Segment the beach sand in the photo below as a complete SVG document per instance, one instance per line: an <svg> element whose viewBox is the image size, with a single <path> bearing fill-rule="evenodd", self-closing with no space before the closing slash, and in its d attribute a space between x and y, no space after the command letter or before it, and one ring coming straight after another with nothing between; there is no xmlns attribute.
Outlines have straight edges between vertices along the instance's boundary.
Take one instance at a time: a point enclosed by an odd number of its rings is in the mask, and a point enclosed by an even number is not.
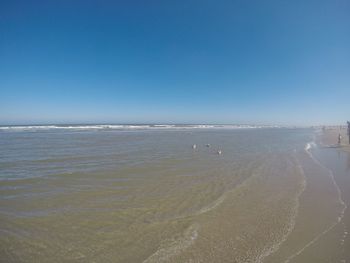
<svg viewBox="0 0 350 263"><path fill-rule="evenodd" d="M327 146L337 142L337 131L331 130L325 132L297 129L262 129L235 131L226 130L204 131L141 132L69 133L9 133L0 138L3 153L13 154L2 162L2 172L11 179L0 181L0 262L221 262L309 263L316 262L350 262L349 222L350 190L350 154L346 145L336 148ZM41 177L32 176L15 180L10 177L15 174L22 175L24 170L27 177L30 171L35 175L43 173ZM52 157L42 156L44 148ZM222 149L223 155L216 155L216 149ZM95 169L83 171L89 165ZM214 149L205 146L209 141ZM193 143L197 144L197 149L192 148ZM101 167L111 167L103 171ZM14 151L11 145L17 145Z"/></svg>

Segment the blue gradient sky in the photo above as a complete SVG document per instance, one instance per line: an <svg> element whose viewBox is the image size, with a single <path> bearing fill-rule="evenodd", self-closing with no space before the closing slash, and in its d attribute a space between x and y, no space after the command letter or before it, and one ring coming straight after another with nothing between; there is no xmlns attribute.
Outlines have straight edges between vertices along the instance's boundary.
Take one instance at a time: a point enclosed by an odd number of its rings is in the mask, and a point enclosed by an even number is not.
<svg viewBox="0 0 350 263"><path fill-rule="evenodd" d="M239 123L300 124L343 123L350 115L350 1L344 0L242 1L87 1L12 1L0 1L0 124L57 123Z"/></svg>

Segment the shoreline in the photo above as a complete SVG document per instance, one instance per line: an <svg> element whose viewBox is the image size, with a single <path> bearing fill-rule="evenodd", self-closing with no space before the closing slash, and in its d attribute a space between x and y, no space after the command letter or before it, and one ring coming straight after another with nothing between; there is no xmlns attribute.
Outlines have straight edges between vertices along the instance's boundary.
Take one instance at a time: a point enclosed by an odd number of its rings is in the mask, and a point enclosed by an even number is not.
<svg viewBox="0 0 350 263"><path fill-rule="evenodd" d="M316 139L318 143L327 147L331 147L338 148L347 152L350 152L350 149L349 138L347 134L347 129L338 127L339 128L324 128L326 129L320 131L319 138ZM339 146L338 141L338 135L340 134L342 138L341 140L341 144Z"/></svg>
<svg viewBox="0 0 350 263"><path fill-rule="evenodd" d="M350 182L345 176L347 172L342 171L346 165L343 160L338 160L340 155L346 156L350 151L350 147L345 144L345 140L346 130L341 130L333 129L331 130L326 130L316 134L314 140L320 147L305 149L312 161L305 162L307 159L302 159L307 181L307 185L305 190L301 197L301 202L299 214L295 227L278 251L266 258L265 263L290 262L346 262L349 258L350 254L346 252L349 247L349 243L347 239L349 226L347 224L350 215L348 207L350 203L350 195L346 195L350 187ZM337 142L339 132L341 132L343 138L342 143L338 148ZM313 227L323 221L323 226ZM341 167L340 171L336 170L337 166ZM339 149L343 154L339 155ZM324 156L321 154L330 154ZM331 201L331 198L336 198Z"/></svg>
<svg viewBox="0 0 350 263"><path fill-rule="evenodd" d="M3 196L11 196L1 201L7 216L3 216L7 233L2 239L2 247L13 247L12 251L0 250L0 254L11 262L11 257L31 258L33 262L60 252L60 259L52 258L51 263L60 260L76 261L81 255L99 262L113 258L117 262L133 261L138 262L249 262L280 263L339 262L350 259L350 250L347 232L350 214L343 204L350 205L350 175L344 173L348 154L339 148L332 147L333 133L329 135L313 130L276 130L236 131L219 131L169 134L168 132L142 135L133 133L116 136L112 133L89 133L83 138L103 153L107 152L117 160L124 157L122 166L113 166L115 170L86 173L78 172L50 175L45 178L51 180L35 179L31 181L2 182ZM80 151L74 153L76 163L67 163L73 170L73 164L83 165L87 161L96 161L97 154L85 159L86 144L81 145L81 135L73 137L68 133L37 134L34 138L46 137L52 146L57 146L57 139L73 138L69 145L75 145ZM46 239L44 229L52 226L53 235L60 233L70 244L86 240L84 246L70 247L58 240ZM43 169L47 163L50 172L54 163L61 167L62 160L71 160L60 156L51 162L34 161L38 168ZM11 230L17 233L18 229L33 232L33 240L28 240L24 237L11 235ZM223 155L219 157L205 146L209 142L223 149ZM136 160L143 160L150 154L156 157L155 161L135 164ZM43 250L37 246L38 241L55 248ZM110 160L105 158L98 163L100 167ZM199 146L195 151L190 146L194 142ZM134 143L135 139L143 139L142 144ZM12 134L21 140L22 136L16 132ZM64 217L59 217L59 211L65 211ZM36 153L31 147L26 153ZM319 146L316 141L331 147ZM46 194L45 199L35 193ZM320 141L326 135L329 141ZM100 258L101 249L106 256ZM59 145L65 150L66 144ZM71 224L75 229L66 228ZM118 245L111 248L115 241ZM334 170L339 166L342 170Z"/></svg>

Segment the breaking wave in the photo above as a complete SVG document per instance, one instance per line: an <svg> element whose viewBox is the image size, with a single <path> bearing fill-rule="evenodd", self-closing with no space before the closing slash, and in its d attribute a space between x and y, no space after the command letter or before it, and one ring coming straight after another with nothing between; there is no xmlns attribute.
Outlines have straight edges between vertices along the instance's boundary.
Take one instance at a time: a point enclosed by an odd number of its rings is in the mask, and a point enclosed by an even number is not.
<svg viewBox="0 0 350 263"><path fill-rule="evenodd" d="M181 129L245 129L268 128L282 128L281 126L259 125L207 125L203 124L197 125L160 124L148 125L126 125L104 124L102 125L33 125L11 126L0 126L0 131L34 131L57 130L112 130L145 130L150 129L154 130Z"/></svg>

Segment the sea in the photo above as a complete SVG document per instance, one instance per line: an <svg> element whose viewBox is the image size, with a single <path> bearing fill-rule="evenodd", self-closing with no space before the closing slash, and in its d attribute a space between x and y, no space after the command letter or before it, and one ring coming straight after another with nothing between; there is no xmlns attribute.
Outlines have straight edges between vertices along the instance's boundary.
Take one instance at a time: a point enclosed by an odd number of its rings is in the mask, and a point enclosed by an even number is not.
<svg viewBox="0 0 350 263"><path fill-rule="evenodd" d="M247 262L350 262L350 244L348 237L350 218L347 208L350 200L350 155L339 149L318 144L317 139L320 129L248 125L60 125L0 126L0 262Z"/></svg>

